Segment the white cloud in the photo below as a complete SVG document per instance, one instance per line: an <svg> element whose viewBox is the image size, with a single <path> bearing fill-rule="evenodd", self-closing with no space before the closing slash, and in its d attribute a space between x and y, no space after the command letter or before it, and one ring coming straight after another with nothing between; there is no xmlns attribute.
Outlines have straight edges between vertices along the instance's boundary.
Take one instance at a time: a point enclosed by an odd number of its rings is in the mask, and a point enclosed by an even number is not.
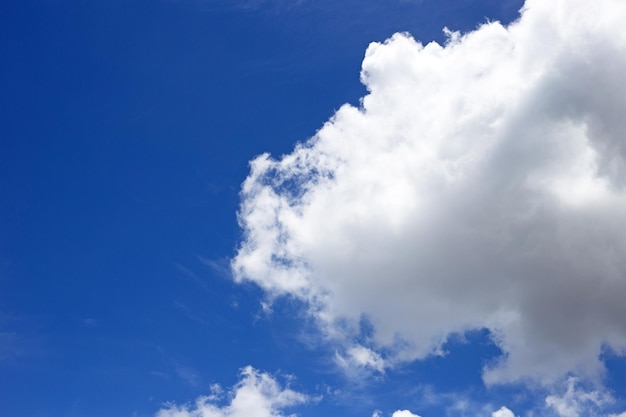
<svg viewBox="0 0 626 417"><path fill-rule="evenodd" d="M399 411L395 411L392 415L392 417L421 417L407 410L397 410Z"/></svg>
<svg viewBox="0 0 626 417"><path fill-rule="evenodd" d="M492 417L515 417L514 413L509 409L508 408L503 406L498 410L492 413Z"/></svg>
<svg viewBox="0 0 626 417"><path fill-rule="evenodd" d="M304 403L311 399L307 396L287 388L282 388L270 374L260 372L249 366L242 369L240 382L231 390L228 404L224 405L219 404L223 394L221 387L217 385L212 385L210 395L199 397L194 404L177 405L173 404L167 404L155 416L157 417L284 417L282 410L288 407Z"/></svg>
<svg viewBox="0 0 626 417"><path fill-rule="evenodd" d="M626 70L626 3L620 0L527 0L520 19L506 28L493 21L466 35L452 34L446 46L431 43L424 46L405 34L397 34L384 43L372 43L365 54L361 77L369 92L359 109L346 104L308 141L277 161L264 154L251 162L251 172L243 186L239 218L246 235L232 264L236 281L255 281L271 298L288 294L306 301L325 334L350 346L357 340L379 359L359 363L387 366L436 354L448 335L487 327L504 355L483 374L487 384L530 379L550 383L571 372L590 377L601 375L603 366L598 357L603 346L622 353L626 347L626 191L626 84L622 81ZM361 332L364 317L373 330Z"/></svg>
<svg viewBox="0 0 626 417"><path fill-rule="evenodd" d="M612 396L607 392L601 389L585 390L579 386L579 380L575 378L569 378L566 385L567 387L564 393L549 395L545 400L546 405L553 410L560 417L568 417L593 416L597 415L596 411L613 402Z"/></svg>
<svg viewBox="0 0 626 417"><path fill-rule="evenodd" d="M337 363L342 367L350 369L361 368L369 368L380 372L384 372L384 368L385 366L384 361L380 355L370 349L363 346L357 345L348 349L345 356L339 353L336 354Z"/></svg>

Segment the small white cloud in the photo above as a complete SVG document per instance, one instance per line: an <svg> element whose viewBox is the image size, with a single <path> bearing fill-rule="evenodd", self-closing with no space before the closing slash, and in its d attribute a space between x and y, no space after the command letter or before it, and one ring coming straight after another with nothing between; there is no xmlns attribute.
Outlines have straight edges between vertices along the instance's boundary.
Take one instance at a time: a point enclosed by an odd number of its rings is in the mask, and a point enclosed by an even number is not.
<svg viewBox="0 0 626 417"><path fill-rule="evenodd" d="M336 355L337 362L341 367L349 369L358 368L366 368L380 372L384 372L385 365L381 355L368 348L360 345L356 345L348 349L345 356L338 353Z"/></svg>
<svg viewBox="0 0 626 417"><path fill-rule="evenodd" d="M310 401L310 397L287 388L281 387L277 381L269 374L260 372L249 366L241 370L241 379L229 393L229 403L225 405L220 405L219 401L223 395L220 385L212 385L210 395L199 397L194 404L187 404L183 405L169 404L157 412L156 417L284 417L283 409Z"/></svg>
<svg viewBox="0 0 626 417"><path fill-rule="evenodd" d="M399 411L395 411L392 415L392 417L421 417L407 410L397 410Z"/></svg>
<svg viewBox="0 0 626 417"><path fill-rule="evenodd" d="M514 413L509 409L508 408L503 406L498 410L492 413L492 417L515 417Z"/></svg>

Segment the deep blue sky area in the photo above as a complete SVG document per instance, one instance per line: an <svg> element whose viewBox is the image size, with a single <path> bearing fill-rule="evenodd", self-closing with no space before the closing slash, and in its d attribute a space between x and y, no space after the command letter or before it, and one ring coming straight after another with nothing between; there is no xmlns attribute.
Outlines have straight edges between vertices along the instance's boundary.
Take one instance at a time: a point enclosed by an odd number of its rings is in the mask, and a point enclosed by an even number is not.
<svg viewBox="0 0 626 417"><path fill-rule="evenodd" d="M269 315L262 313L260 291L251 285L234 285L229 274L229 261L241 237L236 217L240 186L248 173L248 161L264 151L278 156L309 137L346 101L355 104L367 92L359 82L360 64L368 44L405 30L421 41L443 40L442 27L468 31L487 19L507 22L516 17L521 1L481 0L299 1L126 0L6 1L0 3L0 280L0 415L9 417L152 416L164 401L188 401L205 392L212 381L228 386L236 383L238 369L249 364L264 370L296 374L295 388L314 394L321 387L345 384L321 347L303 341L303 320L288 299ZM469 386L485 395L478 375L483 364L480 353L459 342L459 353L444 364L432 362L376 383L379 403L353 406L361 387L341 399L323 402L300 412L302 416L370 416L373 409L397 409L399 388L418 378L443 391ZM464 368L474 376L452 384L443 376Z"/></svg>

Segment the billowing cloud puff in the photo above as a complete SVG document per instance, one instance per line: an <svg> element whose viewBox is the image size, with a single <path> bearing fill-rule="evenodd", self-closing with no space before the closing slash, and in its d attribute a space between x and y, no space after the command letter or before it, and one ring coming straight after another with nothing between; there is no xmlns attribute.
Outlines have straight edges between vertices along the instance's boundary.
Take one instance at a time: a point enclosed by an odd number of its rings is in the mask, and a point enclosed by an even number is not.
<svg viewBox="0 0 626 417"><path fill-rule="evenodd" d="M421 417L417 415L416 415L411 412L407 410L397 410L399 411L395 411L392 415L392 417Z"/></svg>
<svg viewBox="0 0 626 417"><path fill-rule="evenodd" d="M626 349L626 82L626 30L626 3L621 0L527 0L518 20L507 27L492 21L465 35L449 32L447 45L421 44L406 34L396 34L384 43L371 43L363 61L361 79L369 91L358 108L345 104L309 141L277 160L263 154L251 162L251 172L243 185L239 218L245 237L232 263L235 279L256 282L271 297L290 295L305 301L326 334L346 343L346 360L379 367L436 354L449 335L486 327L504 354L484 371L484 381L494 383L531 379L549 383L571 372L587 376L599 375L603 366L598 356L605 347L619 353Z"/></svg>
<svg viewBox="0 0 626 417"><path fill-rule="evenodd" d="M506 407L501 407L500 409L492 413L492 417L515 417L515 416L511 410Z"/></svg>
<svg viewBox="0 0 626 417"><path fill-rule="evenodd" d="M216 385L212 387L212 391L210 395L199 397L193 405L184 405L168 404L157 413L156 417L283 417L282 409L307 402L310 398L303 394L294 391L288 388L282 388L272 376L266 373L262 373L249 366L242 370L240 382L230 391L229 403L225 405L220 405L222 397L222 389Z"/></svg>

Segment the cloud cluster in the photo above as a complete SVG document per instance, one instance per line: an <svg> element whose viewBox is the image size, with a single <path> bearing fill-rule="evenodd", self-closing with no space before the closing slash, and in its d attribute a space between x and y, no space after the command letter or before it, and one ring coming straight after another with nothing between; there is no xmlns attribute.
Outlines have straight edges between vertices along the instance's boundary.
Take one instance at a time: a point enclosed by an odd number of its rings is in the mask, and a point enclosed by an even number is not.
<svg viewBox="0 0 626 417"><path fill-rule="evenodd" d="M175 404L168 404L157 413L155 417L284 417L283 409L310 401L310 397L287 388L282 388L276 380L269 374L260 372L249 366L241 370L241 380L228 394L229 404L221 405L223 394L221 387L217 385L212 386L210 395L199 397L194 404L188 404L179 406Z"/></svg>
<svg viewBox="0 0 626 417"><path fill-rule="evenodd" d="M449 31L447 44L422 44L406 34L397 34L383 43L372 43L367 49L360 78L369 91L358 108L346 104L309 140L278 160L264 154L251 161L251 171L242 188L239 217L245 236L232 263L235 279L255 282L271 297L290 295L305 301L327 336L346 342L345 361L379 368L436 354L451 334L487 328L503 355L485 370L483 377L487 384L533 379L548 384L571 372L592 377L602 373L601 353L604 348L620 353L626 349L626 184L626 33L622 26L626 18L626 3L620 0L527 0L517 21L506 27L492 21L465 35Z"/></svg>
<svg viewBox="0 0 626 417"><path fill-rule="evenodd" d="M296 414L284 414L283 409L319 400L280 385L271 375L247 366L241 370L241 377L238 383L226 393L218 383L211 386L209 395L199 397L193 404L177 405L173 403L168 403L156 413L155 417L296 417ZM602 417L626 417L626 412L619 414L607 414L600 411L606 406L615 402L610 393L602 389L594 389L586 390L582 387L579 379L571 377L563 384L563 388L545 398L545 408L534 410L540 415L567 417L595 416ZM492 407L488 406L479 411L474 410L474 414L495 417L515 417L514 413L508 408L504 406L493 412L487 411ZM393 412L389 417L421 417L409 410L401 409ZM460 415L468 415L467 407L461 407L450 414L460 411ZM376 410L371 417L383 417L383 412Z"/></svg>

